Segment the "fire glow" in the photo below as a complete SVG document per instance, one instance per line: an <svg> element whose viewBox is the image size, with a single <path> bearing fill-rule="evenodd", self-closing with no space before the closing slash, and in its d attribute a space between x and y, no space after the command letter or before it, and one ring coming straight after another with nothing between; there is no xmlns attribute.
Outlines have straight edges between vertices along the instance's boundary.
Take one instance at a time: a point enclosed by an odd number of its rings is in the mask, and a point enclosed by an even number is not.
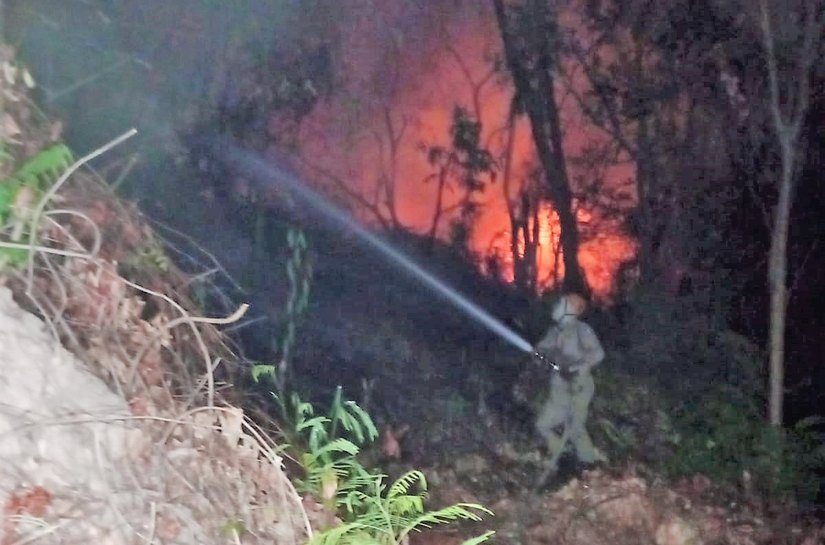
<svg viewBox="0 0 825 545"><path fill-rule="evenodd" d="M376 213L416 232L427 233L431 230L438 200L437 184L432 180L433 168L422 148L436 145L449 148L453 108L458 104L482 123L482 143L496 158L498 175L477 198L481 209L471 229L470 248L479 257L498 255L502 277L511 282L514 277L510 213L518 204L517 195L526 190L536 195L544 179L531 174L538 171L529 123L523 115L508 125L512 89L500 74L493 73L490 60L499 48L497 31L491 18L478 18L453 30L447 44L415 57L400 49L394 59L383 58L368 68L362 58L375 56L375 51L363 52L369 42L361 32L347 48L347 66L373 70L352 79L349 97L373 96L356 104L343 97L333 97L320 104L301 132L301 149L306 162L319 168L306 173L321 182L336 192L357 193L364 202L372 203L372 211L359 210L365 222L376 222ZM578 255L588 281L596 296L610 296L617 268L634 254L633 241L620 233L587 229L598 234L583 238ZM533 204L538 207L537 288L549 288L565 273L559 251L559 223L550 203L543 199ZM581 152L589 141L599 136L592 130L587 132L572 99L560 102L565 130L564 146L569 158ZM456 187L442 193L442 210L453 210L463 195ZM605 176L609 183L629 177L628 167L611 169ZM600 220L591 211L576 209L580 226ZM444 214L435 231L442 239L448 235L451 214ZM509 179L502 177L503 160L510 145ZM526 242L520 238L514 242L522 253Z"/></svg>

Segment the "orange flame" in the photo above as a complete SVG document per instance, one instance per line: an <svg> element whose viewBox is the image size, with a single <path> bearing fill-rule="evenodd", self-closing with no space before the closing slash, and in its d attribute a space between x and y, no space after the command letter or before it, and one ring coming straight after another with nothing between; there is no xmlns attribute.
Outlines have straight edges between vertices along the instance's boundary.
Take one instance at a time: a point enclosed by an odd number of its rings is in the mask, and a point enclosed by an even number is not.
<svg viewBox="0 0 825 545"><path fill-rule="evenodd" d="M473 226L470 249L482 257L493 253L501 256L505 279L513 280L513 258L510 251L510 213L516 196L523 190L538 192L534 174L538 168L528 121L520 117L508 131L508 119L512 97L512 88L493 75L489 58L499 50L498 34L492 20L478 19L459 31L438 54L417 55L403 52L389 64L375 64L375 73L354 78L350 95L361 98L365 83L373 93L386 92L370 103L338 97L320 105L302 129L301 148L307 161L334 175L321 176L324 182L346 192L356 192L387 217L394 215L402 226L424 234L431 229L437 197L437 183L424 181L433 173L421 146L438 145L449 148L449 133L454 105L461 105L482 122L482 143L499 160L511 145L510 177L505 179L501 160L496 181L489 182L481 198L481 209ZM609 296L618 266L635 252L633 240L618 232L604 232L582 242L578 256L588 282L597 296ZM549 202L539 202L539 237L538 276L540 288L551 287L555 278L563 277L564 269L558 249L559 223ZM564 148L568 156L574 156L599 135L586 127L573 101L560 102L565 130ZM375 51L367 51L363 28L345 50L351 58L343 60L348 67L359 67L359 56L375 57ZM444 194L443 209L454 207L462 197L455 189ZM627 168L613 168L606 176L609 184L628 176ZM599 221L588 211L577 211L580 224ZM439 224L438 235L445 237L449 218ZM382 86L375 82L389 78ZM523 252L524 240L517 241ZM389 74L399 74L394 81Z"/></svg>

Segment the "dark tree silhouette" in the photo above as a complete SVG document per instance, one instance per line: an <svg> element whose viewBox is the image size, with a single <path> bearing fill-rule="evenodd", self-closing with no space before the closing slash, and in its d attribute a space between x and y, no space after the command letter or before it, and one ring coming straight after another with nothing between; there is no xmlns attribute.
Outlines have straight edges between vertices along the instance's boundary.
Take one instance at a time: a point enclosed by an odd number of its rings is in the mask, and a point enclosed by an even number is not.
<svg viewBox="0 0 825 545"><path fill-rule="evenodd" d="M548 193L558 215L561 228L561 242L565 271L562 288L570 291L589 292L578 258L579 240L577 224L572 205L572 196L562 143L562 133L558 106L555 96L555 73L558 62L558 31L555 19L546 2L538 0L527 0L505 4L504 0L494 0L493 4L504 48L506 64L511 75L516 92L516 103L527 115L530 120L534 143L546 178Z"/></svg>

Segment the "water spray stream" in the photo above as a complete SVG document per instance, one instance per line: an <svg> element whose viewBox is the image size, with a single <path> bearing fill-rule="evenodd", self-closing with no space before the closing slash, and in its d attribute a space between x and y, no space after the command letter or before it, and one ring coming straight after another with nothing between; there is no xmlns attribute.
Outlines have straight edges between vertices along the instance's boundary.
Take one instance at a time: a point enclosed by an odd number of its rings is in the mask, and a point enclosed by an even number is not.
<svg viewBox="0 0 825 545"><path fill-rule="evenodd" d="M276 185L288 187L294 196L342 226L352 231L375 249L379 251L392 262L402 267L476 321L515 347L525 352L534 352L534 348L524 338L459 292L424 269L407 256L390 245L304 183L299 177L282 166L267 160L259 155L245 150L225 139L218 139L210 143L209 147L214 157L218 158L233 171L245 177L252 183L264 189L269 189Z"/></svg>

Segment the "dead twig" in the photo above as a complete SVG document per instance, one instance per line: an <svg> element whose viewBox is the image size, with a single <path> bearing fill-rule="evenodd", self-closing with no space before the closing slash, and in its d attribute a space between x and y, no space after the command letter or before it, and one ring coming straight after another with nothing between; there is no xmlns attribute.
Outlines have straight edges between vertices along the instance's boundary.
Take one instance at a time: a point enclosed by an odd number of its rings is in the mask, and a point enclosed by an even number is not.
<svg viewBox="0 0 825 545"><path fill-rule="evenodd" d="M163 294L124 280L124 283L136 289L163 299L172 305L180 312L182 316L163 325L151 340L145 344L132 359L126 381L127 385L133 382L138 365L150 347L159 340L160 336L175 327L182 324L189 324L201 349L206 363L207 379L207 405L210 407L214 406L214 374L212 370L212 359L199 331L195 324L201 323L215 325L231 324L240 319L248 309L249 305L244 303L231 315L225 318L193 317L175 301Z"/></svg>
<svg viewBox="0 0 825 545"><path fill-rule="evenodd" d="M38 203L35 209L30 223L29 236L29 247L32 248L36 246L35 241L37 240L38 226L46 206L53 198L70 176L82 166L86 163L110 150L137 133L137 130L133 128L106 144L88 154L77 161L68 168L49 189L43 196ZM26 292L31 293L34 274L34 252L30 252L28 263L27 284Z"/></svg>

